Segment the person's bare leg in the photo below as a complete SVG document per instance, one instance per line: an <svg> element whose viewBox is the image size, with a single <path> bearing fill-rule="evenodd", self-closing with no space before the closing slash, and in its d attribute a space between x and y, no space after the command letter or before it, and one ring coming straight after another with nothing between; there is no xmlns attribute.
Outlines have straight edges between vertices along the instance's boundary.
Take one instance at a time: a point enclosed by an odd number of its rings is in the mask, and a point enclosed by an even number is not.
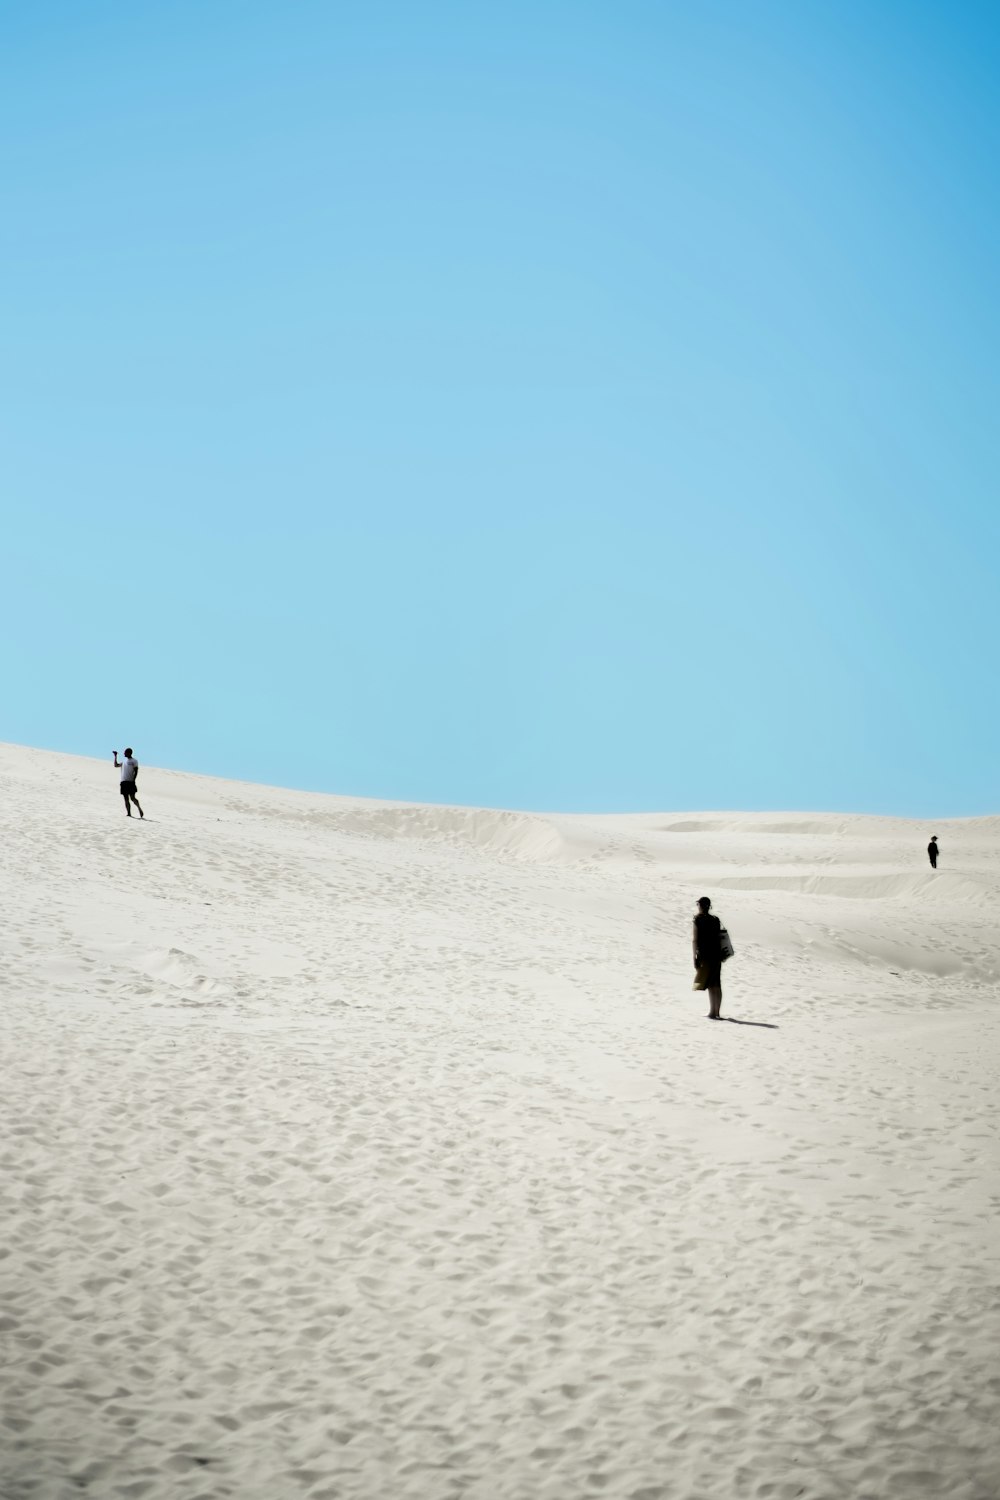
<svg viewBox="0 0 1000 1500"><path fill-rule="evenodd" d="M717 1019L721 1018L720 1014L722 998L722 991L721 987L709 987L708 992L710 1007L709 1018Z"/></svg>
<svg viewBox="0 0 1000 1500"><path fill-rule="evenodd" d="M144 818L144 814L140 804L139 804L137 796L133 792L132 800L139 812L140 818Z"/></svg>

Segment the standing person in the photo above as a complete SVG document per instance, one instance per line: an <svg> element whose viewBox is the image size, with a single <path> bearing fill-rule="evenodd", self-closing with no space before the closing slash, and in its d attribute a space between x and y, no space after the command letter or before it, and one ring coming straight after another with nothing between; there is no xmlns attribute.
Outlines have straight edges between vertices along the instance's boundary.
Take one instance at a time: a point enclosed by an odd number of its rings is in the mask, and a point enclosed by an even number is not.
<svg viewBox="0 0 1000 1500"><path fill-rule="evenodd" d="M140 818L144 818L144 814L138 800L136 788L137 784L138 762L133 756L132 748L128 747L124 752L122 761L119 763L117 750L113 751L114 766L121 771L120 791L124 801L126 815L131 817L131 802L135 805L138 810Z"/></svg>
<svg viewBox="0 0 1000 1500"><path fill-rule="evenodd" d="M699 909L693 920L692 942L695 971L694 989L708 991L710 1008L708 1018L721 1019L722 988L721 983L722 949L721 924L718 918L710 913L711 899L703 896L697 903Z"/></svg>
<svg viewBox="0 0 1000 1500"><path fill-rule="evenodd" d="M939 850L937 840L937 836L932 836L927 851L932 869L936 869Z"/></svg>

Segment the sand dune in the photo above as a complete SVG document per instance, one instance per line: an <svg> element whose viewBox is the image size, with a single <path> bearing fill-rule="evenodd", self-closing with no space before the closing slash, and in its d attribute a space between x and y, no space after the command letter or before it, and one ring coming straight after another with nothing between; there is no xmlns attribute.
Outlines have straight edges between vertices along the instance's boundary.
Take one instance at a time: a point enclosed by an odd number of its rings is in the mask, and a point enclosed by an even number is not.
<svg viewBox="0 0 1000 1500"><path fill-rule="evenodd" d="M916 824L879 817L721 813L576 818L361 802L142 769L145 823L123 818L111 764L0 746L5 861L0 1428L2 1499L377 1500L758 1500L997 1500L1000 1321L996 1219L1000 818ZM713 895L738 948L725 974L727 1025L709 1024L690 985L689 910L703 891ZM942 867L930 872L923 850L931 830L942 840Z"/></svg>

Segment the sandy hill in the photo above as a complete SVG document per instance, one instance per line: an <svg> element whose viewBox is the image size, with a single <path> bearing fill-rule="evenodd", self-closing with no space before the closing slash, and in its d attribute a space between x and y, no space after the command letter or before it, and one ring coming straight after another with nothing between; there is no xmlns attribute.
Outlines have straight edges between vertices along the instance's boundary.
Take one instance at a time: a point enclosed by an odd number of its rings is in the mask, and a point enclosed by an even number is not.
<svg viewBox="0 0 1000 1500"><path fill-rule="evenodd" d="M586 1500L834 1500L995 1500L1000 1491L996 1208L1000 818L935 823L811 814L561 817L364 802L141 769L145 822L124 819L111 763L0 746L4 861L0 1474L2 1500L133 1497L137 1500ZM725 1025L710 1024L691 985L690 908L701 893L712 895L738 950L725 972ZM941 838L941 868L931 872L924 851L930 831Z"/></svg>

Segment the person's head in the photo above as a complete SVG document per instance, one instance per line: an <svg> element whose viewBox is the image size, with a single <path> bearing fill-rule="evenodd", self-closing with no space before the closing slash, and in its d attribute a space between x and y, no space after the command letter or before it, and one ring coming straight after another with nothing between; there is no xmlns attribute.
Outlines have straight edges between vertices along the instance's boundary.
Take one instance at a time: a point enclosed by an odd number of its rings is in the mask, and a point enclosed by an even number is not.
<svg viewBox="0 0 1000 1500"><path fill-rule="evenodd" d="M935 835L931 836L931 843L936 843L937 841L937 837L938 836Z"/></svg>
<svg viewBox="0 0 1000 1500"><path fill-rule="evenodd" d="M707 913L710 909L712 904L710 898L704 896L699 898L697 904L702 913Z"/></svg>
<svg viewBox="0 0 1000 1500"><path fill-rule="evenodd" d="M133 752L131 747L126 747L124 751L124 755L128 757L132 756Z"/></svg>

